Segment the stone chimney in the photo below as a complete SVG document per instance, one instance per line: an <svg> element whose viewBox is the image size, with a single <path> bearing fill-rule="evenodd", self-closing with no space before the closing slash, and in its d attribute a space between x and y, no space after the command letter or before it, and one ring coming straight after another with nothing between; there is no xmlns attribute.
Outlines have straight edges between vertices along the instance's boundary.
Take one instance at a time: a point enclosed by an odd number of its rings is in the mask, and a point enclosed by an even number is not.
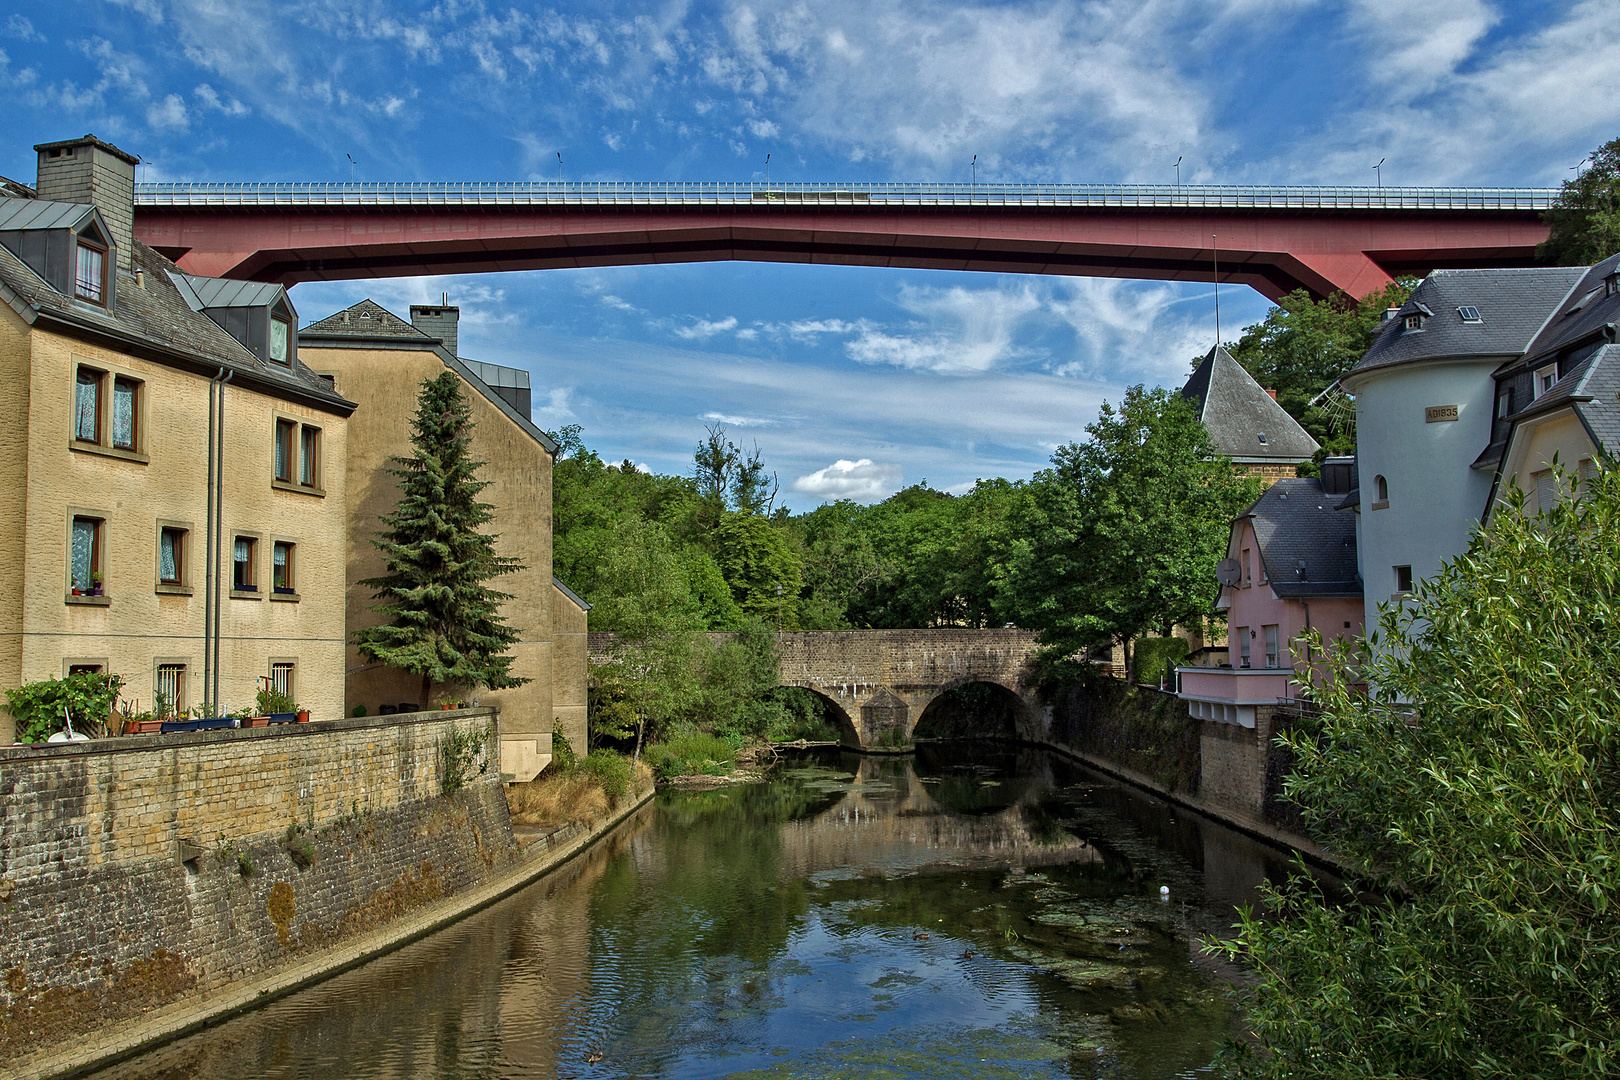
<svg viewBox="0 0 1620 1080"><path fill-rule="evenodd" d="M1264 392L1274 401L1276 401L1278 393L1276 389L1265 389Z"/></svg>
<svg viewBox="0 0 1620 1080"><path fill-rule="evenodd" d="M438 306L412 305L410 309L410 321L415 328L430 337L440 339L448 352L453 356L457 356L459 307L442 304Z"/></svg>
<svg viewBox="0 0 1620 1080"><path fill-rule="evenodd" d="M90 135L81 138L34 146L38 156L36 189L40 200L93 205L99 210L109 229L117 252L117 265L127 271L131 270L133 243L133 190L137 158Z"/></svg>
<svg viewBox="0 0 1620 1080"><path fill-rule="evenodd" d="M1393 304L1384 310L1381 316L1381 322L1388 322L1396 318L1400 310L1400 306Z"/></svg>

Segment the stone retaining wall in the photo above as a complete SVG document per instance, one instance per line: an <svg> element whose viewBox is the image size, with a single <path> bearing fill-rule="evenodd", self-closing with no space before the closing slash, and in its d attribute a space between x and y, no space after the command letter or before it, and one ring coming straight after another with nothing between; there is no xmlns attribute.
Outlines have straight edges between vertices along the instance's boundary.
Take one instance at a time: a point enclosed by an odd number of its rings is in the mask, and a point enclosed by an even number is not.
<svg viewBox="0 0 1620 1080"><path fill-rule="evenodd" d="M515 860L516 852L494 748L499 745L498 711L486 708L262 728L114 739L45 748L0 747L0 1062L111 1021L263 973L308 951L378 927L422 904L477 885ZM484 735L483 748L468 752L460 789L447 792L445 746L454 733Z"/></svg>

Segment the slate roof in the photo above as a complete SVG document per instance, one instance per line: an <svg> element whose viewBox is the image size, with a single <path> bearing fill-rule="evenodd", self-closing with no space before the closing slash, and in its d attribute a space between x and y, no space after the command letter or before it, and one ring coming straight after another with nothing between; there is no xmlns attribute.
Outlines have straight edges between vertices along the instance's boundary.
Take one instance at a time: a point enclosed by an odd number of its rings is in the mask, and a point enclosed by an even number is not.
<svg viewBox="0 0 1620 1080"><path fill-rule="evenodd" d="M271 304L282 290L278 284L193 276L179 271L175 271L170 274L180 292L190 300L195 300L194 309L229 307L259 307Z"/></svg>
<svg viewBox="0 0 1620 1080"><path fill-rule="evenodd" d="M1347 383L1365 372L1421 361L1464 357L1517 356L1523 353L1585 274L1585 268L1556 268L1437 270L1426 277L1392 319L1382 325L1372 346L1344 378ZM1433 313L1419 332L1404 328L1405 316L1427 310ZM1465 322L1457 310L1465 305L1477 308L1482 318L1477 322Z"/></svg>
<svg viewBox="0 0 1620 1080"><path fill-rule="evenodd" d="M1599 450L1610 455L1620 451L1620 345L1606 344L1579 363L1542 396L1512 416L1517 434L1517 422L1567 407L1572 407L1598 444ZM1513 434L1507 439L1510 446Z"/></svg>
<svg viewBox="0 0 1620 1080"><path fill-rule="evenodd" d="M398 347L429 349L436 353L445 364L456 372L521 429L551 453L556 454L559 446L536 425L489 386L467 362L449 352L439 339L431 337L368 298L299 330L300 345L311 347L362 347L367 341Z"/></svg>
<svg viewBox="0 0 1620 1080"><path fill-rule="evenodd" d="M13 197L0 199L0 230L35 230L76 228L88 217L98 216L95 207L89 205ZM102 233L108 232L103 224Z"/></svg>
<svg viewBox="0 0 1620 1080"><path fill-rule="evenodd" d="M1269 586L1281 598L1299 598L1363 595L1358 571L1354 515L1338 512L1339 498L1325 494L1319 478L1288 478L1276 481L1240 519L1251 520Z"/></svg>
<svg viewBox="0 0 1620 1080"><path fill-rule="evenodd" d="M113 347L144 352L155 360L211 376L222 367L233 372L233 383L346 416L357 406L334 392L329 384L295 360L289 368L262 361L206 316L192 309L169 275L180 273L173 263L137 240L131 253L133 270L143 271L144 286L138 284L134 273L119 268L113 312L59 293L6 248L0 246L0 301L6 302L30 325L42 319L76 335L97 337L110 342ZM0 200L0 209L13 212L10 220L23 220L10 203L35 200Z"/></svg>
<svg viewBox="0 0 1620 1080"><path fill-rule="evenodd" d="M1611 290L1604 280L1620 271L1620 255L1614 255L1588 269L1557 310L1526 350L1526 357L1532 361L1547 354L1556 352L1581 338L1601 331L1605 325L1620 321L1620 290Z"/></svg>
<svg viewBox="0 0 1620 1080"><path fill-rule="evenodd" d="M1320 446L1249 374L1224 348L1216 346L1208 353L1182 389L1181 395L1198 403L1202 421L1220 453L1238 462L1259 463L1294 463L1309 460Z"/></svg>

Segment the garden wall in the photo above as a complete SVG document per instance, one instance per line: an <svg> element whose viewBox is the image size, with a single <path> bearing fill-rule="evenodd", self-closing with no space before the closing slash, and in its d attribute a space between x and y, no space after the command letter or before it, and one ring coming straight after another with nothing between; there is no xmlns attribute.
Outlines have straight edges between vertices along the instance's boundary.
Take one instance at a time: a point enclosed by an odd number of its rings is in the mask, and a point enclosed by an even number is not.
<svg viewBox="0 0 1620 1080"><path fill-rule="evenodd" d="M498 711L484 708L249 729L119 738L43 748L0 747L0 1063L79 1032L261 974L312 950L373 929L422 904L479 885L517 859L498 763ZM447 769L445 747L459 734L464 765ZM447 791L446 775L464 777L462 787ZM490 737L475 746L465 736L473 732Z"/></svg>

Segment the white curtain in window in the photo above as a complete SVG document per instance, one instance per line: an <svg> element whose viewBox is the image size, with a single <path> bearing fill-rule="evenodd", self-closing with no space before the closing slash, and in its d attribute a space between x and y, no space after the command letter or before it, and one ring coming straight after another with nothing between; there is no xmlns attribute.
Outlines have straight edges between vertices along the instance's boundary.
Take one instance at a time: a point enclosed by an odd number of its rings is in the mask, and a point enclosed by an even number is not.
<svg viewBox="0 0 1620 1080"><path fill-rule="evenodd" d="M288 573L288 547L283 544L276 544L273 550L273 585L278 588L289 588Z"/></svg>
<svg viewBox="0 0 1620 1080"><path fill-rule="evenodd" d="M112 438L114 446L125 449L134 449L134 436L135 388L132 384L115 380L113 391L112 414Z"/></svg>
<svg viewBox="0 0 1620 1080"><path fill-rule="evenodd" d="M270 356L272 360L283 363L288 362L288 324L279 319L271 318L270 323Z"/></svg>
<svg viewBox="0 0 1620 1080"><path fill-rule="evenodd" d="M165 529L160 536L160 575L163 581L178 581L178 571L175 544L175 533Z"/></svg>
<svg viewBox="0 0 1620 1080"><path fill-rule="evenodd" d="M290 479L291 475L288 459L290 452L291 435L288 428L282 426L277 429L275 444L275 476L279 479Z"/></svg>
<svg viewBox="0 0 1620 1080"><path fill-rule="evenodd" d="M95 526L93 522L82 519L74 519L72 531L71 571L73 587L87 592L92 586L91 574L93 570L94 556Z"/></svg>
<svg viewBox="0 0 1620 1080"><path fill-rule="evenodd" d="M80 245L77 249L77 262L75 287L77 295L99 302L102 297L102 279L103 255L99 251Z"/></svg>
<svg viewBox="0 0 1620 1080"><path fill-rule="evenodd" d="M75 438L95 441L97 433L97 422L99 390L99 376L81 372L78 376L76 390L76 405Z"/></svg>
<svg viewBox="0 0 1620 1080"><path fill-rule="evenodd" d="M316 435L315 431L305 428L302 435L301 483L312 486L315 482L316 452Z"/></svg>

